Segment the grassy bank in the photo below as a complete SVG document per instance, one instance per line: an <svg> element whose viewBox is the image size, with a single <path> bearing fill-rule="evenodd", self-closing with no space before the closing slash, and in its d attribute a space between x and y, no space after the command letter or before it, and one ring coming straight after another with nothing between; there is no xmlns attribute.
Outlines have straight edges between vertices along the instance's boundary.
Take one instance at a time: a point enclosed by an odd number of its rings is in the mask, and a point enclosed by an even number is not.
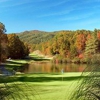
<svg viewBox="0 0 100 100"><path fill-rule="evenodd" d="M25 68L23 66L26 64L30 63L33 62L31 63L36 62L47 62L51 60L52 59L41 55L37 55L33 53L31 53L28 58L22 59L7 59L5 65L5 66L7 69L12 71L14 68L14 70L19 69L21 69L21 67Z"/></svg>
<svg viewBox="0 0 100 100"><path fill-rule="evenodd" d="M24 59L9 59L11 60L7 59L6 64L7 65L11 65L20 66L22 64L30 63L31 62L44 61L50 61L52 59L50 57L40 56L42 55L37 55L33 53L29 54L29 57Z"/></svg>

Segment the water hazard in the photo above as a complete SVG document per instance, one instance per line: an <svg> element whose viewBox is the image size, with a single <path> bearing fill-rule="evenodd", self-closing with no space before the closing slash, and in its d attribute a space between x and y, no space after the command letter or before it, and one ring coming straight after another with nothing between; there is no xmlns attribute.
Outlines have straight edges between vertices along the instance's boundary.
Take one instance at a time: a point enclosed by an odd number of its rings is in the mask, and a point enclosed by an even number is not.
<svg viewBox="0 0 100 100"><path fill-rule="evenodd" d="M66 72L81 72L88 66L85 64L56 64L48 62L33 62L35 63L26 64L24 67L23 72L26 73L57 73L55 72L60 73L63 72L61 73Z"/></svg>

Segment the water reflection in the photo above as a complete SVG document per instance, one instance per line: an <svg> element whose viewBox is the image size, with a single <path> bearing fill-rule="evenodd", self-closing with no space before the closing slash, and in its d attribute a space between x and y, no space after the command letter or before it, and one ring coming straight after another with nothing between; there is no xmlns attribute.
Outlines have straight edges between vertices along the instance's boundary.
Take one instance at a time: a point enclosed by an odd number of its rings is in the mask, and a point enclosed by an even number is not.
<svg viewBox="0 0 100 100"><path fill-rule="evenodd" d="M37 62L35 63L31 63L24 66L24 68L23 72L26 73L55 73L55 72L59 73L57 72L61 73L62 68L63 70L63 72L81 72L88 66L84 64L76 65L78 64L55 64L48 62Z"/></svg>

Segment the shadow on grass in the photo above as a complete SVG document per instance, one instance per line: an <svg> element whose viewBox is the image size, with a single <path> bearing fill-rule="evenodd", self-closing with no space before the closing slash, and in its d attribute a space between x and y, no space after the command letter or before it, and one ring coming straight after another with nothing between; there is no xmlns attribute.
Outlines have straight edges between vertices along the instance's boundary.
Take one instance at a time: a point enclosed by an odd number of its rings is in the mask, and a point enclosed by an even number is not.
<svg viewBox="0 0 100 100"><path fill-rule="evenodd" d="M11 64L27 64L25 63L19 62L11 61L6 61L6 63ZM31 61L27 59L26 59L26 61Z"/></svg>
<svg viewBox="0 0 100 100"><path fill-rule="evenodd" d="M31 82L44 82L57 81L62 81L62 78L63 78L63 81L70 81L77 80L83 78L82 76L76 76L76 77L20 77L19 79L20 81Z"/></svg>
<svg viewBox="0 0 100 100"><path fill-rule="evenodd" d="M31 60L38 61L50 61L50 59L48 59L41 57L30 57Z"/></svg>
<svg viewBox="0 0 100 100"><path fill-rule="evenodd" d="M70 81L77 80L87 77L85 76L78 76L68 77L28 77L24 76L22 77L6 77L2 79L1 77L0 79L0 83L3 83L4 81L11 82L18 82L16 81L25 82L47 82L58 81L62 81L62 78L63 78L63 81Z"/></svg>

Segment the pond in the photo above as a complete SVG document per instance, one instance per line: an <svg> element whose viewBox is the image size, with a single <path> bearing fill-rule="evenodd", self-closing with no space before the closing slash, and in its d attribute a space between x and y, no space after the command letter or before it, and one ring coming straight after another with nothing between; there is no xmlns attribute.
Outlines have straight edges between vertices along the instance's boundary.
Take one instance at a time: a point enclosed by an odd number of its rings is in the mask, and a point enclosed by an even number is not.
<svg viewBox="0 0 100 100"><path fill-rule="evenodd" d="M22 70L21 71L25 73L60 73L63 72L61 73L66 72L81 72L88 66L85 64L64 64L66 63L60 64L56 64L48 62L36 62L32 63L24 65Z"/></svg>

